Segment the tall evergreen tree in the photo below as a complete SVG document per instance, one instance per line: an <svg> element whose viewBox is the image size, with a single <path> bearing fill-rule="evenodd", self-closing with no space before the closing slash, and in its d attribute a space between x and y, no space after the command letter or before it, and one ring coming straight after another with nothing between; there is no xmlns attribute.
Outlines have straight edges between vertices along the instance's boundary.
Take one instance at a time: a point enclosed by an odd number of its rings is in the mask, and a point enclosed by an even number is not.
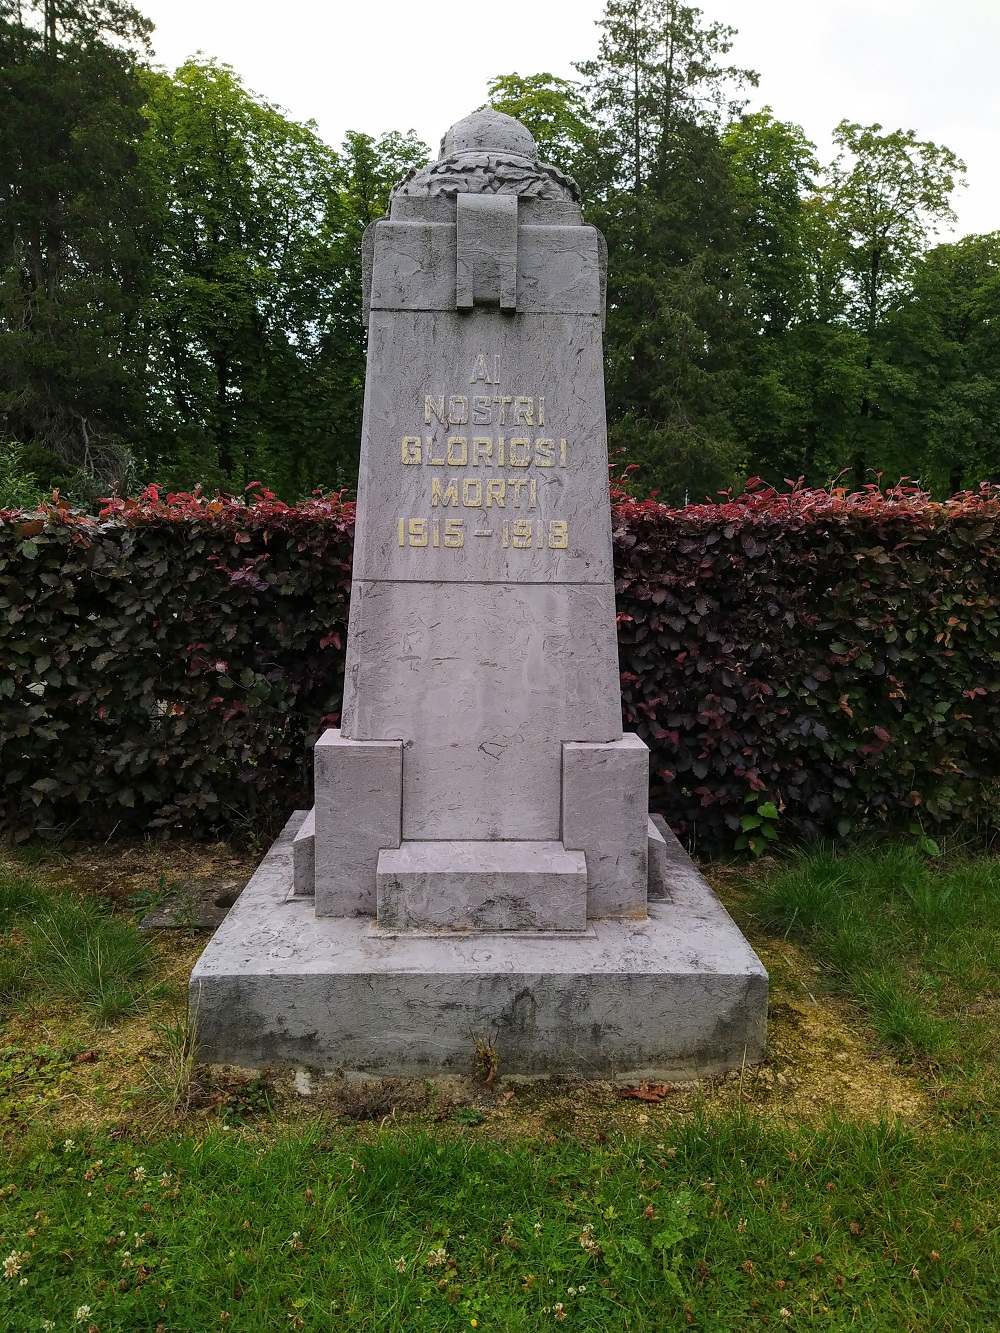
<svg viewBox="0 0 1000 1333"><path fill-rule="evenodd" d="M754 73L725 63L734 32L723 25L705 22L699 9L676 0L609 0L603 17L597 58L578 65L601 136L606 189L590 213L606 233L614 260L609 273L607 374L612 444L642 466L642 481L678 501L688 492L697 497L733 480L742 462L730 412L741 350L749 331L738 263L739 225L731 174L718 136L722 116L733 109L742 84L756 82Z"/></svg>
<svg viewBox="0 0 1000 1333"><path fill-rule="evenodd" d="M27 460L45 482L100 490L128 478L129 443L142 419L142 388L134 335L148 272L149 202L138 159L143 94L137 62L147 50L151 25L132 5L113 0L0 0L0 319L0 429L25 444Z"/></svg>

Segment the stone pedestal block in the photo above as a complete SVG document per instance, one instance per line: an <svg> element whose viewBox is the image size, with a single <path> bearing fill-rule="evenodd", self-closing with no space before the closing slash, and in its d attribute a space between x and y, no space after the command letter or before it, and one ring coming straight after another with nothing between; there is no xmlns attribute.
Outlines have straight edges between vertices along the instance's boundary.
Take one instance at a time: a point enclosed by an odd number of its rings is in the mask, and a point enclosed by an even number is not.
<svg viewBox="0 0 1000 1333"><path fill-rule="evenodd" d="M582 850L586 856L589 885L588 914L592 919L642 917L646 912L647 891L648 807L648 748L634 733L627 733L619 740L608 743L566 743L563 747L562 812L562 841L567 848Z"/></svg>
<svg viewBox="0 0 1000 1333"><path fill-rule="evenodd" d="M402 745L398 740L348 740L335 728L327 730L315 746L315 912L320 916L374 915L376 908L376 870L379 851L401 845Z"/></svg>
<svg viewBox="0 0 1000 1333"><path fill-rule="evenodd" d="M305 820L295 836L293 844L293 896L298 897L315 897L315 806L307 815Z"/></svg>
<svg viewBox="0 0 1000 1333"><path fill-rule="evenodd" d="M377 883L379 928L391 931L420 930L487 931L583 931L587 923L587 872L583 853L566 851L561 843L552 841L431 841L402 843L399 849L379 853Z"/></svg>

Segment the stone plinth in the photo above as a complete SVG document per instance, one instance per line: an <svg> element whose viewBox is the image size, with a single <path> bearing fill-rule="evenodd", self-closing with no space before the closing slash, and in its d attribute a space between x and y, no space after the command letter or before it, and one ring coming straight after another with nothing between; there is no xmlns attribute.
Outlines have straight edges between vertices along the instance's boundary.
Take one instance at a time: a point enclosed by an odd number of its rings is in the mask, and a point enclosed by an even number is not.
<svg viewBox="0 0 1000 1333"><path fill-rule="evenodd" d="M196 965L189 995L202 1059L253 1066L290 1065L325 1070L418 1076L471 1070L476 1037L495 1042L502 1072L516 1074L557 1073L600 1077L689 1079L759 1061L764 1049L767 976L755 954L688 859L672 862L670 898L651 903L645 921L592 920L585 935L382 935L372 919L317 917L306 900L290 898L292 838L306 812L294 816Z"/></svg>

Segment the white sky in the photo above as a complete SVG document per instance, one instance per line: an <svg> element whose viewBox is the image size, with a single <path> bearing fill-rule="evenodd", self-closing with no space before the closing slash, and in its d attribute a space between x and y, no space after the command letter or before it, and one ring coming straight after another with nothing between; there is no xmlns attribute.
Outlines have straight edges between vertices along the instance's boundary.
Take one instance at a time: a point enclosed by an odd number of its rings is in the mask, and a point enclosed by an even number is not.
<svg viewBox="0 0 1000 1333"><path fill-rule="evenodd" d="M573 61L590 57L596 46L594 22L604 5L597 0L286 0L135 0L158 26L153 38L158 60L170 68L199 51L231 64L249 86L300 119L315 119L324 138L336 146L348 128L370 132L413 129L435 149L447 126L484 102L487 79L498 73L547 71L571 77ZM1000 0L700 0L705 15L741 29L730 58L761 73L751 105L770 104L779 117L799 122L827 156L830 130L842 118L909 129L952 148L968 165L967 187L956 194L957 234L1000 229L1000 77Z"/></svg>

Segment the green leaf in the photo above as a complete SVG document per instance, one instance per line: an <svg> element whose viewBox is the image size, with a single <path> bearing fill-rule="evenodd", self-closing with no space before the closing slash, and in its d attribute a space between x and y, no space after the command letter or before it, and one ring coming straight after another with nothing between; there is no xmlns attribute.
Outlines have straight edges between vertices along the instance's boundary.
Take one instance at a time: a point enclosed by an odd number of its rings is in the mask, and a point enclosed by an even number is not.
<svg viewBox="0 0 1000 1333"><path fill-rule="evenodd" d="M779 816L779 812L776 806L773 802L769 801L762 804L757 807L758 814L765 819L777 819Z"/></svg>

